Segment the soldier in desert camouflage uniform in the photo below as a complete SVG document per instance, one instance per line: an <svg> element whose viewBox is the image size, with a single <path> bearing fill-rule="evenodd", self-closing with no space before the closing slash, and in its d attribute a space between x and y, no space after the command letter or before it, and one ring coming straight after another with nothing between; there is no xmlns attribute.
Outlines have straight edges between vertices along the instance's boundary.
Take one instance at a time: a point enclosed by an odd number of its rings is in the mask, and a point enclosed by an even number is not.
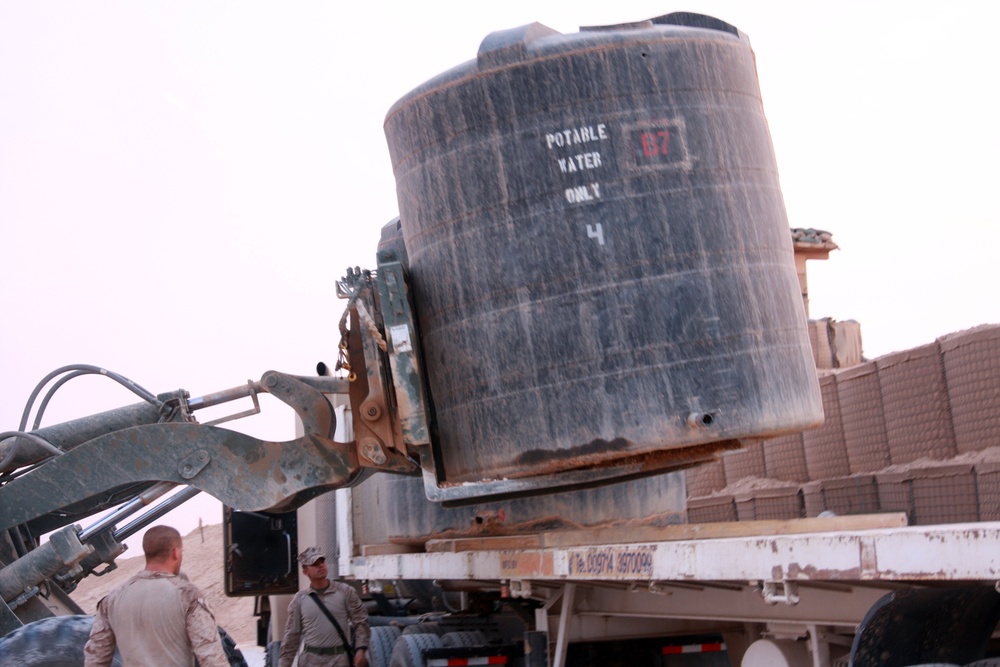
<svg viewBox="0 0 1000 667"><path fill-rule="evenodd" d="M116 645L127 667L194 667L196 658L200 667L229 667L214 617L206 605L201 591L179 573L182 557L182 538L176 530L167 526L157 526L148 530L143 539L143 548L146 559L145 569L114 590L99 602L92 630L84 651L85 667L108 667L112 662Z"/></svg>
<svg viewBox="0 0 1000 667"><path fill-rule="evenodd" d="M367 612L357 592L351 587L343 583L329 580L324 554L315 547L310 547L298 556L303 572L310 579L310 586L296 593L289 605L285 632L280 651L279 667L291 667L301 641L304 646L297 663L298 667L351 667L339 635L336 630L312 599L308 599L309 593L316 593L322 603L336 619L349 640L353 626L355 654L353 667L368 667L367 650L370 637L370 631Z"/></svg>

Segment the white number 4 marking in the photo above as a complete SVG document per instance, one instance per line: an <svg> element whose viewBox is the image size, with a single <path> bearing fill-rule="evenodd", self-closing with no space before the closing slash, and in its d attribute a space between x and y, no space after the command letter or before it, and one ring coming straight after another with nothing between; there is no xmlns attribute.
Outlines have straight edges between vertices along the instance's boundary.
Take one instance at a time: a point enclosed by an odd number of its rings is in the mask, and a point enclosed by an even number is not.
<svg viewBox="0 0 1000 667"><path fill-rule="evenodd" d="M587 224L587 232L588 238L597 239L599 245L603 246L605 244L602 226L599 222L595 225Z"/></svg>

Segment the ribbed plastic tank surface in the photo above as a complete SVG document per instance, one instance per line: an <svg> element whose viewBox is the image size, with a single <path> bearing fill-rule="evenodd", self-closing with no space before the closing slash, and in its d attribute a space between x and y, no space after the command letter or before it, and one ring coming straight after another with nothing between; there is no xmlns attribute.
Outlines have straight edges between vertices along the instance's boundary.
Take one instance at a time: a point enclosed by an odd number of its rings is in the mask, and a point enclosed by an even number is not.
<svg viewBox="0 0 1000 667"><path fill-rule="evenodd" d="M395 475L374 475L355 489L354 501L359 517L378 515L384 518L379 529L387 530L387 541L418 543L429 539L528 534L545 531L621 527L627 524L632 529L642 526L657 527L684 523L686 503L683 473L675 472L588 489L546 494L535 497L476 503L458 508L446 508L425 498L422 481L417 478Z"/></svg>

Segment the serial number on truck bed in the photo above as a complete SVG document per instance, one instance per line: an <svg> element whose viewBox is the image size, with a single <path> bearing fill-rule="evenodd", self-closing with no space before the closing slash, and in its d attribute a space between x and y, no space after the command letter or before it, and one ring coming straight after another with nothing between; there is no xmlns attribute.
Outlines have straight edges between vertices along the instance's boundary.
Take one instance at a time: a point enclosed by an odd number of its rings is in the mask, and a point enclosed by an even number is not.
<svg viewBox="0 0 1000 667"><path fill-rule="evenodd" d="M568 556L568 568L570 576L583 576L621 578L629 578L651 576L653 569L653 557L656 547L642 547L632 548L608 547L606 548L591 548L571 551Z"/></svg>

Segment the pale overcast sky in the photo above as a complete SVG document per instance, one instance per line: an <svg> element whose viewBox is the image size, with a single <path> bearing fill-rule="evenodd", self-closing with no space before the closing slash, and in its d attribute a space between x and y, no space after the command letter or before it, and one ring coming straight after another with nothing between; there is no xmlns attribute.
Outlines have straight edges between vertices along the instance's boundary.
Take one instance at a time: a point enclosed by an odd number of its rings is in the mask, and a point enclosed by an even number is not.
<svg viewBox="0 0 1000 667"><path fill-rule="evenodd" d="M738 26L752 41L791 226L829 229L842 250L811 266L812 316L859 320L868 357L932 341L935 337L985 322L1000 322L997 191L998 115L996 26L1000 21L997 3L863 2L723 1L592 3L507 1L502 3L428 2L170 2L2 1L0 5L0 240L6 279L0 302L6 318L0 349L0 418L4 430L16 428L25 401L38 379L63 364L89 363L117 371L156 393L184 387L195 396L245 383L271 368L308 375L319 360L333 361L342 302L335 298L334 281L350 265L372 266L379 229L396 214L395 188L381 123L391 104L424 81L473 57L487 33L536 21L567 34L581 26L631 22L683 9L712 15ZM72 418L135 401L105 379L81 378L64 387L48 411L51 421ZM278 404L264 402L266 414L245 421L240 429L271 440L292 438L292 413ZM218 507L205 499L174 520L183 529L220 520Z"/></svg>

